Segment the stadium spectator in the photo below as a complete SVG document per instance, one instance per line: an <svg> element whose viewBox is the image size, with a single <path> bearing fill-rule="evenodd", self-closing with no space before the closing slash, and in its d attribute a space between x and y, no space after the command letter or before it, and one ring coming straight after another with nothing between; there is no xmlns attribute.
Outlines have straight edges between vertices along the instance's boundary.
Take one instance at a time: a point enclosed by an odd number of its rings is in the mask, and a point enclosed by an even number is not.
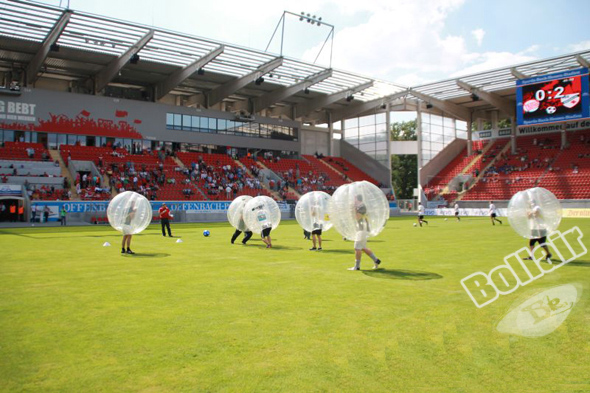
<svg viewBox="0 0 590 393"><path fill-rule="evenodd" d="M10 221L12 222L16 222L17 216L17 209L16 204L11 204L9 208Z"/></svg>
<svg viewBox="0 0 590 393"><path fill-rule="evenodd" d="M61 226L66 226L66 215L67 213L64 206L63 205L60 211L60 216Z"/></svg>
<svg viewBox="0 0 590 393"><path fill-rule="evenodd" d="M45 206L43 210L43 214L44 222L48 222L49 214L50 214L50 210L48 206Z"/></svg>

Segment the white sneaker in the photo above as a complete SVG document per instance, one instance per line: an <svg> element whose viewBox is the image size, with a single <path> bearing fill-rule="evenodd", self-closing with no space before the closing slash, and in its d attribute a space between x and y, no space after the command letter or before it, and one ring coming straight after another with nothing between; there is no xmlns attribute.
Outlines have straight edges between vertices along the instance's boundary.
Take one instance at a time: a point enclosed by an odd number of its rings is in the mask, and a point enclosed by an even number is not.
<svg viewBox="0 0 590 393"><path fill-rule="evenodd" d="M360 270L360 268L358 268L355 266L352 267L347 269L352 271L356 270Z"/></svg>

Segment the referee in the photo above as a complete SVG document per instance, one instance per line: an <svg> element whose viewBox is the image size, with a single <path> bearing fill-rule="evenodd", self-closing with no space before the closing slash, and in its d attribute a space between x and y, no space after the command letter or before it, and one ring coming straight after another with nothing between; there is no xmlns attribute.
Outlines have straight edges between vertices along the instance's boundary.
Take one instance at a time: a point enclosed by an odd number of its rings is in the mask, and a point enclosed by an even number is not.
<svg viewBox="0 0 590 393"><path fill-rule="evenodd" d="M166 234L165 228L166 230L167 228L168 235L169 237L173 237L171 233L170 223L169 221L172 217L170 213L170 209L167 207L165 203L163 203L159 210L160 222L161 220L162 233L165 238Z"/></svg>

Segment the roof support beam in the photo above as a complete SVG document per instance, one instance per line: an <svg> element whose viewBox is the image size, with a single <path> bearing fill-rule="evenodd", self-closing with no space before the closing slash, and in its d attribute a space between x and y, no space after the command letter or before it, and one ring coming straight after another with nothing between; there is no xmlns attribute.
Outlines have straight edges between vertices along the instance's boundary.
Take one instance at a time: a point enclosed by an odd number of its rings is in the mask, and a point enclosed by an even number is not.
<svg viewBox="0 0 590 393"><path fill-rule="evenodd" d="M457 118L467 121L471 121L471 110L461 106L432 97L414 90L410 90L410 93L417 98L418 98Z"/></svg>
<svg viewBox="0 0 590 393"><path fill-rule="evenodd" d="M580 55L576 55L576 60L581 66L586 68L590 68L590 62L584 58Z"/></svg>
<svg viewBox="0 0 590 393"><path fill-rule="evenodd" d="M519 71L514 67L510 69L511 74L518 79L525 79L529 77L529 76Z"/></svg>
<svg viewBox="0 0 590 393"><path fill-rule="evenodd" d="M211 61L224 52L225 46L221 45L183 68L180 68L165 79L156 84L156 100L159 100L204 66Z"/></svg>
<svg viewBox="0 0 590 393"><path fill-rule="evenodd" d="M27 85L31 85L36 81L38 73L47 57L52 45L56 42L67 25L73 12L72 10L65 10L59 20L55 24L43 42L40 48L29 63L26 70L26 79Z"/></svg>
<svg viewBox="0 0 590 393"><path fill-rule="evenodd" d="M252 113L260 112L262 110L272 105L282 101L289 97L326 79L332 76L332 69L328 69L312 75L299 83L277 89L263 95L252 100L253 108Z"/></svg>
<svg viewBox="0 0 590 393"><path fill-rule="evenodd" d="M279 67L283 64L283 57L278 57L262 65L254 71L248 74L230 81L212 90L208 95L208 108L220 102L225 98L233 94L240 89L255 81L259 78Z"/></svg>
<svg viewBox="0 0 590 393"><path fill-rule="evenodd" d="M297 116L299 117L308 115L315 110L325 107L338 101L346 98L354 94L373 86L374 81L370 81L365 83L358 85L349 89L344 90L328 95L323 95L316 98L300 104L297 107Z"/></svg>
<svg viewBox="0 0 590 393"><path fill-rule="evenodd" d="M457 79L457 85L461 88L477 96L500 110L510 117L515 116L516 104L515 102L504 98L494 93L487 92L467 83Z"/></svg>
<svg viewBox="0 0 590 393"><path fill-rule="evenodd" d="M366 112L383 106L395 100L403 97L408 94L408 89L400 92L373 100L354 105L347 106L341 109L330 112L331 118L331 122L337 122L346 119L358 116ZM327 114L320 114L317 116L311 116L310 119L314 120L318 123L324 123L327 119Z"/></svg>
<svg viewBox="0 0 590 393"><path fill-rule="evenodd" d="M104 89L108 84L130 60L132 56L136 54L154 37L154 30L149 30L146 34L124 53L119 57L115 59L99 72L95 75L95 92L98 92Z"/></svg>

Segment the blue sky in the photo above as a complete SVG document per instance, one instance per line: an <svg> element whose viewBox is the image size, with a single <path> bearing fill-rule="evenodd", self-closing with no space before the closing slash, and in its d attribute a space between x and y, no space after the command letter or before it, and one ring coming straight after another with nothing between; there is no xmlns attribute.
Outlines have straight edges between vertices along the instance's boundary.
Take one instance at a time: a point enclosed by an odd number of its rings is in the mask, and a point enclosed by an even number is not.
<svg viewBox="0 0 590 393"><path fill-rule="evenodd" d="M139 0L70 0L71 8L196 35L263 50L266 46L284 9L297 13L304 11L319 16L336 27L332 67L411 86L418 84L553 56L590 48L590 35L586 20L590 14L590 0L493 0L301 0L297 2L282 0L235 1ZM287 18L284 55L312 62L329 31L325 26L319 27L300 22L295 18ZM325 48L319 61L322 65L329 62L329 50ZM42 2L55 5L66 4L68 0L43 0ZM278 53L278 38L269 49Z"/></svg>

